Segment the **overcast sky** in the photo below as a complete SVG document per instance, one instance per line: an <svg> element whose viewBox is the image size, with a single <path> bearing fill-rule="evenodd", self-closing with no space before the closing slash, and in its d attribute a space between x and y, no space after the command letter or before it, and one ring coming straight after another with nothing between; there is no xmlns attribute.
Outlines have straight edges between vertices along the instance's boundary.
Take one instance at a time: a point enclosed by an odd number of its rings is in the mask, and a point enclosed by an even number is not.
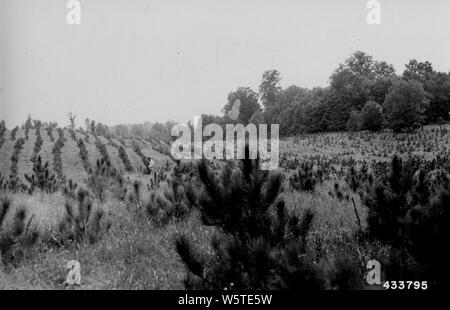
<svg viewBox="0 0 450 310"><path fill-rule="evenodd" d="M240 86L250 86L256 91L264 70L276 69L281 72L283 88L292 84L306 87L326 86L331 72L354 51L361 50L373 55L375 59L389 61L400 74L409 59L429 60L437 70L448 72L450 68L450 0L381 0L381 25L367 25L367 0L325 1L271 0L81 0L81 25L66 24L67 0L1 0L0 15L1 24L0 49L1 95L0 119L5 119L9 127L22 123L27 115L46 121L55 121L64 126L67 122L65 115L70 111L78 115L78 126L87 117L109 124L172 120L186 121L201 113L219 114L230 91Z"/></svg>

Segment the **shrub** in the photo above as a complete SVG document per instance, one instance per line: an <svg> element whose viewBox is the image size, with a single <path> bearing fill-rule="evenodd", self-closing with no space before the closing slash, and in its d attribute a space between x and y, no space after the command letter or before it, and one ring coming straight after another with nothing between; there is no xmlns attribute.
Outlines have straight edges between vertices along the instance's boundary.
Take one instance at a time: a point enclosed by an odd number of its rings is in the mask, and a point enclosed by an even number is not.
<svg viewBox="0 0 450 310"><path fill-rule="evenodd" d="M413 202L408 200L407 196L412 187L412 173L406 170L406 168L402 163L402 159L395 155L392 161L389 176L379 178L374 185L369 191L365 197L365 204L369 207L368 222L370 231L373 236L383 241L400 241L402 235L401 230L402 227L401 222L403 218L410 209Z"/></svg>
<svg viewBox="0 0 450 310"><path fill-rule="evenodd" d="M72 199L76 199L76 191L78 187L78 184L71 179L69 179L69 180L65 185L63 189L63 194L67 197Z"/></svg>
<svg viewBox="0 0 450 310"><path fill-rule="evenodd" d="M126 171L131 172L135 171L134 170L133 166L132 166L127 153L124 147L122 146L118 146L119 157L120 157L125 167Z"/></svg>
<svg viewBox="0 0 450 310"><path fill-rule="evenodd" d="M85 144L86 143L90 143L89 136L89 135L86 131L81 128L80 128L78 132L79 132L84 135Z"/></svg>
<svg viewBox="0 0 450 310"><path fill-rule="evenodd" d="M30 192L33 192L35 188L37 188L48 193L56 191L58 187L56 182L55 175L50 172L48 160L44 165L42 161L40 154L37 158L33 163L33 174L29 175L25 173L25 178L30 184Z"/></svg>
<svg viewBox="0 0 450 310"><path fill-rule="evenodd" d="M19 127L17 126L13 128L11 132L10 139L12 141L14 141L16 138L17 131L19 130Z"/></svg>
<svg viewBox="0 0 450 310"><path fill-rule="evenodd" d="M54 142L55 138L54 140L53 131L54 127L52 126L48 126L47 128L46 126L46 131L48 136L49 136L51 142Z"/></svg>
<svg viewBox="0 0 450 310"><path fill-rule="evenodd" d="M80 157L82 161L85 171L89 174L92 172L92 169L89 162L88 157L88 153L84 142L81 138L77 140L74 141L76 141L80 151L79 152Z"/></svg>
<svg viewBox="0 0 450 310"><path fill-rule="evenodd" d="M103 201L105 197L105 192L110 178L117 176L117 171L113 168L108 160L101 158L102 159L97 159L96 164L95 170L89 174L88 179L88 183L89 188L93 191L94 195L101 201Z"/></svg>
<svg viewBox="0 0 450 310"><path fill-rule="evenodd" d="M135 141L133 141L132 144L133 149L136 154L141 158L144 165L144 168L143 173L145 174L149 174L150 172L149 168L148 170L149 162L149 161L147 157L142 153L141 146Z"/></svg>
<svg viewBox="0 0 450 310"><path fill-rule="evenodd" d="M173 175L168 181L163 183L156 189L151 191L150 195L150 199L145 205L145 209L149 217L154 220L157 225L166 225L170 220L174 220L178 221L186 218L190 211L192 206L195 202L195 199L192 195L192 191L188 191L186 185L182 182L180 177Z"/></svg>
<svg viewBox="0 0 450 310"><path fill-rule="evenodd" d="M27 119L26 119L24 127L25 131L25 140L28 140L29 136L29 130L33 128L33 124L32 119L30 115L28 115Z"/></svg>
<svg viewBox="0 0 450 310"><path fill-rule="evenodd" d="M72 139L76 142L78 142L78 139L77 139L75 131L73 129L69 129L69 132Z"/></svg>
<svg viewBox="0 0 450 310"><path fill-rule="evenodd" d="M33 150L33 155L31 159L32 162L35 162L36 159L39 152L40 152L43 142L43 140L40 132L40 128L39 126L35 129L36 135L36 139L35 144Z"/></svg>
<svg viewBox="0 0 450 310"><path fill-rule="evenodd" d="M0 150L3 145L6 139L5 140L4 133L6 132L6 128L3 119L0 123Z"/></svg>
<svg viewBox="0 0 450 310"><path fill-rule="evenodd" d="M20 185L21 182L17 176L17 166L19 158L19 155L22 149L25 142L25 138L21 138L17 139L15 144L14 146L13 153L10 159L11 159L11 166L10 171L11 169L9 185L11 190L17 189Z"/></svg>
<svg viewBox="0 0 450 310"><path fill-rule="evenodd" d="M16 265L28 253L29 253L33 245L35 245L38 240L39 235L37 231L30 228L33 216L26 223L26 210L23 208L19 208L14 214L12 225L6 225L5 221L10 210L11 203L9 199L3 196L0 200L0 250L2 262L5 266L11 264Z"/></svg>
<svg viewBox="0 0 450 310"><path fill-rule="evenodd" d="M404 160L394 156L389 174L385 177L380 177L371 188L364 200L369 209L368 218L368 225L370 236L392 246L393 248L391 255L402 266L402 272L393 270L396 274L391 278L412 280L417 279L427 280L435 288L448 287L449 273L446 266L449 257L443 245L450 243L450 232L449 228L450 219L448 207L450 203L450 182L447 173L442 173L436 178L433 171L426 172L426 164L422 161L411 158ZM418 268L411 268L418 263ZM411 259L415 264L406 261Z"/></svg>
<svg viewBox="0 0 450 310"><path fill-rule="evenodd" d="M176 242L177 250L190 272L185 281L186 288L219 289L314 289L325 287L325 282L312 262L306 256L306 240L314 215L308 210L302 218L287 212L283 201L278 198L281 190L282 178L281 174L272 174L259 170L258 160L242 160L242 165L237 169L225 168L220 178L214 175L204 160L199 167L199 172L204 188L199 201L204 224L217 226L221 233L212 239L213 256L207 256L196 250L185 236L179 236Z"/></svg>
<svg viewBox="0 0 450 310"><path fill-rule="evenodd" d="M365 130L378 131L382 128L384 122L384 118L381 105L377 104L377 103L372 101L368 101L362 109L361 114L361 129Z"/></svg>
<svg viewBox="0 0 450 310"><path fill-rule="evenodd" d="M0 137L3 137L5 132L6 132L6 129L5 122L6 121L2 120L0 122Z"/></svg>
<svg viewBox="0 0 450 310"><path fill-rule="evenodd" d="M290 178L290 183L295 190L299 191L310 191L314 190L316 183L320 182L320 180L313 169L313 164L309 162L302 162L300 166L297 171L293 173L293 174Z"/></svg>
<svg viewBox="0 0 450 310"><path fill-rule="evenodd" d="M361 113L360 113L357 111L352 111L350 114L349 118L346 125L347 130L352 131L357 131L360 129L361 125Z"/></svg>
<svg viewBox="0 0 450 310"><path fill-rule="evenodd" d="M104 160L110 163L111 163L111 161L106 147L101 141L98 137L94 137L96 138L95 143L96 146L100 154Z"/></svg>
<svg viewBox="0 0 450 310"><path fill-rule="evenodd" d="M373 184L373 176L369 171L366 162L364 162L358 170L355 165L351 165L346 174L345 179L346 183L348 184L350 188L353 192L357 192L359 190L365 189L365 187Z"/></svg>
<svg viewBox="0 0 450 310"><path fill-rule="evenodd" d="M76 244L85 243L94 243L100 239L104 233L108 231L111 225L110 222L103 223L104 213L103 209L94 209L91 198L89 196L88 192L84 189L80 188L77 193L77 204L75 208L69 201L66 202L65 207L66 213L64 218L60 223L58 227L58 237L56 238L59 244L65 244L68 242L72 242Z"/></svg>
<svg viewBox="0 0 450 310"><path fill-rule="evenodd" d="M7 186L7 182L4 178L0 172L0 190L6 190Z"/></svg>
<svg viewBox="0 0 450 310"><path fill-rule="evenodd" d="M63 148L65 141L67 141L64 136L64 132L62 128L58 128L58 138L52 149L53 157L53 161L54 171L55 171L60 182L61 183L65 183L65 177L63 173L62 164L61 153L61 149Z"/></svg>

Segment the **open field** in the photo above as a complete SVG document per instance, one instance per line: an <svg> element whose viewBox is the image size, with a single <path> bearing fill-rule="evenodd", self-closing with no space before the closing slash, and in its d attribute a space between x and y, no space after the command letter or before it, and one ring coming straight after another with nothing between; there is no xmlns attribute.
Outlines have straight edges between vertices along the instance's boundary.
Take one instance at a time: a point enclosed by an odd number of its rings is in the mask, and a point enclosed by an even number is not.
<svg viewBox="0 0 450 310"><path fill-rule="evenodd" d="M26 248L19 243L2 252L3 261L0 273L0 289L66 289L66 262L77 259L81 265L82 284L71 288L90 289L181 289L190 285L185 280L189 270L177 251L176 240L183 235L213 262L216 251L211 241L223 233L222 228L205 224L202 220L200 202L188 204L191 187L199 198L202 190L194 163L176 165L170 158L153 149L150 142L111 137L107 138L74 131L77 141L83 141L87 152L87 167L80 154L80 148L69 129L62 130L64 141L60 155L65 183L59 180L56 188L49 190L31 188L23 175L32 173L34 148L36 143L36 130L32 129L18 153L17 176L24 186L14 188L7 183L10 176L16 142L27 135L21 128L11 141L11 131L4 132L4 142L0 149L0 172L3 179L2 197L8 197L11 205L1 229L4 234L15 227L15 213L20 210L27 210L23 222L27 224L27 231L35 231L40 236L34 245ZM365 264L375 256L380 261L389 262L390 245L361 236L362 231L370 231L368 220L369 210L360 191L351 188L347 175L353 159L357 163L390 162L394 153L406 157L410 150L426 159L432 159L439 155L447 154L450 144L449 127L432 126L413 134L371 133L367 132L318 134L293 137L281 141L282 182L274 204L283 199L287 211L301 219L311 212L315 215L304 236L304 249L309 271L319 269L324 282L319 286L331 289L354 288L370 288L364 280ZM101 214L93 241L88 237L70 238L62 233L61 227L71 223L67 218L67 204L80 207L74 214L78 216L89 199L93 216L100 209ZM52 140L45 129L39 129L43 142L38 154L49 166L49 174L56 174L54 150L59 130L52 130ZM317 157L337 167L333 176L319 177L311 172L321 169ZM156 164L151 174L145 171L143 160L133 147L133 143L138 143L143 154L152 158ZM112 166L98 172L97 161L105 157L96 139L105 147ZM131 167L128 172L119 150L123 146ZM303 162L314 163L310 172L300 167ZM77 197L79 190L87 192L88 200L81 200ZM79 184L76 189L67 185L70 179ZM275 288L286 284L272 283ZM302 180L311 181L311 186L305 184ZM298 173L300 180L291 179ZM90 233L87 225L83 233ZM216 264L207 268L218 268Z"/></svg>

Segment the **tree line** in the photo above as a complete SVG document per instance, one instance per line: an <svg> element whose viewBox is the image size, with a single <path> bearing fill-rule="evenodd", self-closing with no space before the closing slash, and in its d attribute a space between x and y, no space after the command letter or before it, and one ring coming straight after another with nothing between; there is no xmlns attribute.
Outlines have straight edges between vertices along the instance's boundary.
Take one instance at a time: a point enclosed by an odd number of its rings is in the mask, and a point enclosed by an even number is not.
<svg viewBox="0 0 450 310"><path fill-rule="evenodd" d="M325 87L306 88L294 85L284 88L280 87L281 76L279 71L273 69L264 72L257 92L249 87L238 87L229 93L221 115L202 114L203 127L211 123L226 125L231 123L280 124L280 135L287 136L299 134L348 130L352 131L365 130L378 131L384 129L391 129L396 132L412 131L426 124L437 124L441 125L450 121L450 72L437 72L429 61L420 62L414 59L409 61L401 75L396 74L394 67L385 61L378 61L366 53L357 50L333 71L329 79L329 85ZM101 135L114 135L126 137L154 138L167 141L173 140L171 129L175 122L171 121L164 123L122 124L114 126L108 126L90 119L85 119L85 131ZM34 122L41 122L28 117L22 128L34 127ZM230 116L236 102L240 102L238 118ZM68 113L69 125L74 130L76 115ZM56 123L41 123L46 127L57 127Z"/></svg>
<svg viewBox="0 0 450 310"><path fill-rule="evenodd" d="M280 134L285 136L306 133L351 130L369 130L376 131L388 128L397 132L414 130L426 124L442 124L450 121L450 73L436 72L429 61L421 62L414 59L409 61L401 75L397 75L393 66L385 61L378 61L364 52L357 51L338 66L331 75L327 87L306 88L293 85L283 89L280 85L281 75L276 69L264 72L257 92L249 87L240 87L228 94L227 102L222 110L223 116L203 115L203 125L210 123L263 123L280 125ZM237 99L240 103L239 115L238 119L232 119L228 115Z"/></svg>

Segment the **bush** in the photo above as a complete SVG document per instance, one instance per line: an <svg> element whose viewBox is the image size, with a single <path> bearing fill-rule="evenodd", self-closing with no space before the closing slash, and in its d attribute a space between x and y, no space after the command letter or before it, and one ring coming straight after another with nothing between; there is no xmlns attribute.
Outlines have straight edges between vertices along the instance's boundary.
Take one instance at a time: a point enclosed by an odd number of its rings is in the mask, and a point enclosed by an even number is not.
<svg viewBox="0 0 450 310"><path fill-rule="evenodd" d="M300 166L296 172L290 177L290 183L295 190L300 191L313 191L315 187L316 183L320 182L320 179L313 169L313 164L309 162L302 162Z"/></svg>
<svg viewBox="0 0 450 310"><path fill-rule="evenodd" d="M40 152L43 142L43 140L40 132L40 128L39 126L35 129L36 135L36 139L35 144L33 150L33 155L31 159L32 162L35 162L36 159L39 152Z"/></svg>
<svg viewBox="0 0 450 310"><path fill-rule="evenodd" d="M121 159L125 167L126 171L131 172L135 171L134 170L133 166L132 166L127 153L124 147L123 146L119 146L118 148L119 156Z"/></svg>
<svg viewBox="0 0 450 310"><path fill-rule="evenodd" d="M103 202L105 197L106 191L107 186L110 178L114 178L118 175L116 170L112 167L110 162L102 157L101 159L97 159L96 164L95 170L89 174L87 183L89 187L93 192L98 199Z"/></svg>
<svg viewBox="0 0 450 310"><path fill-rule="evenodd" d="M15 144L14 146L13 153L10 159L11 159L11 166L10 171L11 169L9 185L10 189L15 190L19 187L21 182L20 181L17 175L17 168L19 157L19 155L22 149L25 142L25 138L21 138L17 139Z"/></svg>
<svg viewBox="0 0 450 310"><path fill-rule="evenodd" d="M5 132L6 132L7 128L6 130L5 122L6 121L2 120L0 122L0 137L3 137Z"/></svg>
<svg viewBox="0 0 450 310"><path fill-rule="evenodd" d="M364 200L369 210L368 217L368 226L370 236L392 246L391 255L403 269L390 268L395 274L386 276L397 279L426 280L435 288L448 287L449 273L446 266L449 256L444 245L450 243L450 219L448 206L450 206L450 179L447 172L428 171L425 162L411 158L404 161L394 156L389 174L385 177L380 177L371 188Z"/></svg>
<svg viewBox="0 0 450 310"><path fill-rule="evenodd" d="M108 231L111 225L109 221L103 224L104 212L102 209L94 209L91 198L89 196L88 192L84 189L80 188L77 193L77 204L75 208L68 200L65 205L66 214L64 218L59 224L57 242L62 245L68 242L72 242L76 244L85 243L94 243L100 239L104 233Z"/></svg>
<svg viewBox="0 0 450 310"><path fill-rule="evenodd" d="M47 128L46 126L46 131L48 136L49 136L51 142L54 142L53 130L54 127L52 126L48 126Z"/></svg>
<svg viewBox="0 0 450 310"><path fill-rule="evenodd" d="M3 119L0 123L0 150L3 145L6 139L5 140L4 133L6 132L6 128Z"/></svg>
<svg viewBox="0 0 450 310"><path fill-rule="evenodd" d="M0 191L6 190L7 186L7 182L1 173L0 174Z"/></svg>
<svg viewBox="0 0 450 310"><path fill-rule="evenodd" d="M76 199L76 191L78 187L78 184L71 179L69 179L67 183L65 185L63 189L63 194L67 197L72 199Z"/></svg>
<svg viewBox="0 0 450 310"><path fill-rule="evenodd" d="M39 235L37 231L30 228L33 216L25 223L26 216L26 212L24 208L19 208L14 215L12 225L6 225L5 221L10 210L11 201L5 197L0 198L0 250L2 263L5 265L11 264L16 265L28 253L38 240Z"/></svg>
<svg viewBox="0 0 450 310"><path fill-rule="evenodd" d="M65 177L63 173L62 164L61 154L61 150L64 145L65 141L67 141L64 136L64 131L60 128L58 128L58 138L52 149L53 157L53 162L54 170L56 173L59 180L61 184L65 183L66 178Z"/></svg>
<svg viewBox="0 0 450 310"><path fill-rule="evenodd" d="M159 225L165 225L171 220L180 221L187 217L191 210L191 208L197 204L197 195L192 186L183 181L181 176L174 173L172 173L172 177L165 182L158 185L157 189L152 189L150 193L150 200L145 205L145 209L149 217L155 221Z"/></svg>
<svg viewBox="0 0 450 310"><path fill-rule="evenodd" d="M77 139L75 131L73 129L69 129L69 132L72 139L76 142L79 140Z"/></svg>
<svg viewBox="0 0 450 310"><path fill-rule="evenodd" d="M13 128L11 132L10 139L12 141L14 141L16 138L17 131L19 130L19 127L17 126Z"/></svg>
<svg viewBox="0 0 450 310"><path fill-rule="evenodd" d="M141 146L135 141L133 141L132 144L133 149L136 154L141 158L144 165L144 168L143 173L145 174L149 174L150 172L149 167L148 169L149 163L149 161L147 157L142 153Z"/></svg>
<svg viewBox="0 0 450 310"><path fill-rule="evenodd" d="M25 178L30 184L30 192L32 193L36 187L37 188L48 193L56 191L58 187L56 182L55 175L50 172L48 160L44 165L42 161L40 154L33 163L33 174L29 175L25 173Z"/></svg>
<svg viewBox="0 0 450 310"><path fill-rule="evenodd" d="M134 170L133 166L132 166L127 153L125 149L122 145L119 146L118 144L113 141L112 137L110 137L108 143L109 144L118 150L119 156L121 159L125 167L125 170L129 172L133 172Z"/></svg>
<svg viewBox="0 0 450 310"><path fill-rule="evenodd" d="M92 172L92 169L89 162L88 157L88 153L84 142L81 138L77 140L76 141L80 151L79 152L80 157L82 161L85 171L89 174Z"/></svg>
<svg viewBox="0 0 450 310"><path fill-rule="evenodd" d="M98 137L95 137L95 144L100 154L104 160L110 163L111 163L111 161L106 147L101 141Z"/></svg>
<svg viewBox="0 0 450 310"><path fill-rule="evenodd" d="M352 131L357 131L360 129L361 125L361 113L360 113L357 111L352 111L350 114L349 118L346 125L347 130Z"/></svg>
<svg viewBox="0 0 450 310"><path fill-rule="evenodd" d="M25 140L28 140L29 138L29 130L33 128L33 124L32 119L30 115L28 115L27 119L26 119L24 127L25 131Z"/></svg>
<svg viewBox="0 0 450 310"><path fill-rule="evenodd" d="M364 162L359 169L359 170L353 165L349 168L346 174L345 179L346 183L348 184L350 188L353 192L357 192L360 190L365 189L367 185L368 186L373 184L373 175L369 172L367 164Z"/></svg>
<svg viewBox="0 0 450 310"><path fill-rule="evenodd" d="M364 130L379 131L382 127L384 122L384 118L381 105L377 104L377 103L372 101L368 101L364 106L361 112L361 129Z"/></svg>
<svg viewBox="0 0 450 310"><path fill-rule="evenodd" d="M209 168L205 161L200 164L199 172L204 188L199 200L201 213L204 224L217 226L220 232L212 241L214 255L208 256L195 249L186 236L179 236L176 241L177 251L190 271L185 282L186 288L207 289L316 289L325 287L325 282L315 265L306 257L306 238L314 217L310 211L306 211L302 219L286 211L284 203L279 197L283 177L279 174L269 175L267 171L259 171L259 162L255 160L244 160L239 168L233 170L228 166L218 178Z"/></svg>

